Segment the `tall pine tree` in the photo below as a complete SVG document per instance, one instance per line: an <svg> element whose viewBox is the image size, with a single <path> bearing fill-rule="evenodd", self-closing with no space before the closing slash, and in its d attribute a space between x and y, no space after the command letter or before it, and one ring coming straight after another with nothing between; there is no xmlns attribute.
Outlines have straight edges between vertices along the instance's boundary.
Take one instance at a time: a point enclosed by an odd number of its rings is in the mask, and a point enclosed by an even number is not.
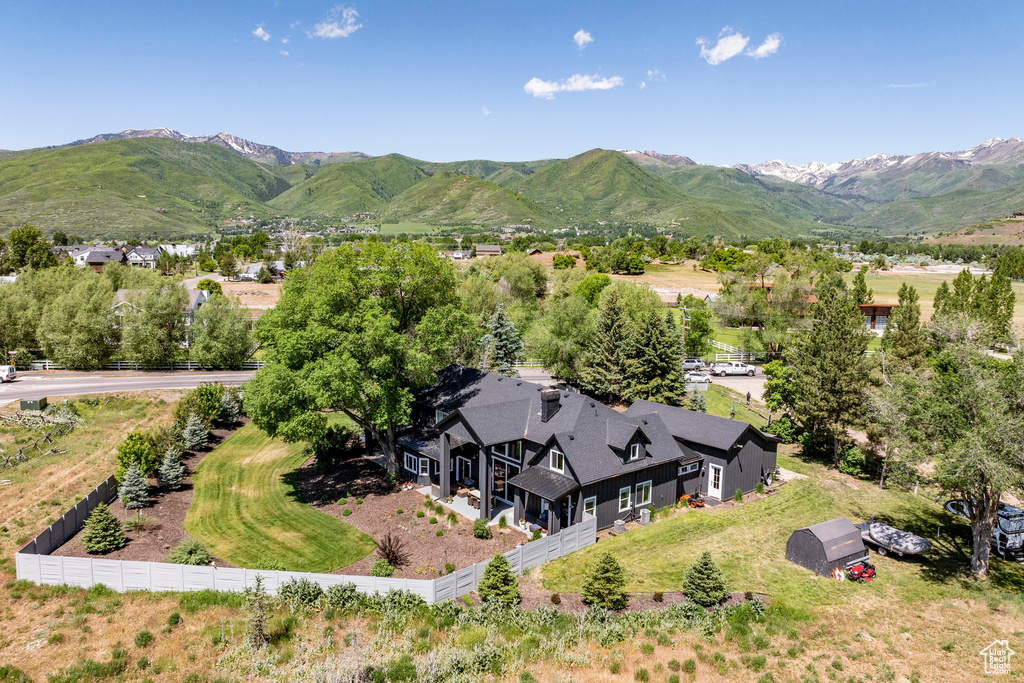
<svg viewBox="0 0 1024 683"><path fill-rule="evenodd" d="M919 297L915 288L902 282L898 295L898 305L891 313L881 340L882 348L886 350L892 362L899 368L917 370L923 367L927 356L928 341L921 326Z"/></svg>
<svg viewBox="0 0 1024 683"><path fill-rule="evenodd" d="M853 279L852 299L855 305L869 305L874 303L873 290L869 289L866 282L867 265L863 265Z"/></svg>
<svg viewBox="0 0 1024 683"><path fill-rule="evenodd" d="M645 400L659 403L672 404L676 402L683 390L681 356L681 341L678 327L669 324L663 311L651 310L643 314L627 345L627 357L624 364L623 381L624 396L628 401Z"/></svg>
<svg viewBox="0 0 1024 683"><path fill-rule="evenodd" d="M127 471L118 491L118 497L126 509L134 509L148 506L150 501L149 494L149 485L138 466L132 465Z"/></svg>
<svg viewBox="0 0 1024 683"><path fill-rule="evenodd" d="M481 365L483 369L502 375L510 377L520 377L519 373L514 365L521 360L524 347L518 331L513 323L504 310L503 304L499 304L495 312L486 326L488 333L481 338L480 343L483 350Z"/></svg>
<svg viewBox="0 0 1024 683"><path fill-rule="evenodd" d="M580 385L585 390L616 401L623 397L623 373L625 357L625 349L630 335L624 307L618 291L611 289L601 303L596 325L595 340L590 350L582 356L579 374Z"/></svg>
<svg viewBox="0 0 1024 683"><path fill-rule="evenodd" d="M862 410L868 378L868 363L865 354L871 334L864 328L863 317L854 305L844 287L827 284L819 290L818 301L811 308L812 324L808 331L798 336L790 351L790 355L796 386L795 416L814 437L830 439L833 458L838 467L841 436Z"/></svg>

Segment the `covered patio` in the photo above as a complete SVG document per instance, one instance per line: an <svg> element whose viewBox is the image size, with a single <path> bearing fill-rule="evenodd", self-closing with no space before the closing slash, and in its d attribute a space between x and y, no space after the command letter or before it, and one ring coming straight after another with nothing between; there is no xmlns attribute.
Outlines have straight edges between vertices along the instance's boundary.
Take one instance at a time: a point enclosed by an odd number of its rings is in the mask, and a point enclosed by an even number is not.
<svg viewBox="0 0 1024 683"><path fill-rule="evenodd" d="M527 469L509 480L510 484L516 487L515 491L514 512L516 520L523 519L539 525L549 534L556 534L564 527L572 524L575 511L570 494L579 490L579 484L572 478L545 467L533 467Z"/></svg>

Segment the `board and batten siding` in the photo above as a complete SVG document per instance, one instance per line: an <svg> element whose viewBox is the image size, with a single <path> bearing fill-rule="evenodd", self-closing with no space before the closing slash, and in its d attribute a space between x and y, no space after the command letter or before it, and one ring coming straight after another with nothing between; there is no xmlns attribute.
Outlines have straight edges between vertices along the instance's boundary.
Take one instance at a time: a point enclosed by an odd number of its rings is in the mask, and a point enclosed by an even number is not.
<svg viewBox="0 0 1024 683"><path fill-rule="evenodd" d="M624 518L629 511L619 512L619 493L622 488L631 487L631 501L639 518L639 510L645 508L654 509L671 505L676 501L678 462L673 461L634 471L584 486L579 493L576 501L575 521L582 519L583 501L591 497L596 497L596 507L597 529L603 529L612 526L616 520ZM636 485L649 480L652 482L651 503L640 507L635 506Z"/></svg>
<svg viewBox="0 0 1024 683"><path fill-rule="evenodd" d="M739 441L737 445L728 452L701 444L685 442L688 447L703 456L699 489L706 496L709 490L710 465L717 465L723 468L722 479L721 496L723 500L730 499L738 488L744 493L752 492L761 480L764 473L773 469L776 465L777 455L776 444L768 440L753 430L748 430ZM682 485L686 493L692 493L697 488L688 482Z"/></svg>

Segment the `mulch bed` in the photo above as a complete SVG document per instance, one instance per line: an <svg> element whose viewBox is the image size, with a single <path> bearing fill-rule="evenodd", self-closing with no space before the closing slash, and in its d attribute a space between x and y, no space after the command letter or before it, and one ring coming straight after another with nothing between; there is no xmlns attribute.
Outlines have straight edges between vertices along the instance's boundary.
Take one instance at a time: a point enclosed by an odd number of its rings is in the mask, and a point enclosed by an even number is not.
<svg viewBox="0 0 1024 683"><path fill-rule="evenodd" d="M85 557L101 559L165 562L170 551L185 539L184 520L193 498L193 488L191 474L206 454L250 419L244 417L240 424L227 428L212 429L209 446L205 450L184 453L182 459L186 472L181 488L176 491L164 491L155 486L155 480L150 480L151 505L141 511L150 522L144 530L124 531L129 543L124 548L104 555L91 555L85 551L80 539L80 532L51 553L58 556ZM115 517L122 521L137 515L138 511L125 509L120 500L115 499L109 506ZM214 556L215 565L223 567L235 566Z"/></svg>
<svg viewBox="0 0 1024 683"><path fill-rule="evenodd" d="M459 515L450 527L447 517L449 509L442 513L433 512L424 507L425 496L413 490L404 491L387 483L384 478L385 470L370 460L356 456L343 461L325 473L320 472L311 458L297 472L297 486L304 499L317 509L352 525L377 540L390 533L403 541L410 560L408 565L395 571L394 577L432 579L444 573L446 564L451 563L459 570L527 542L528 537L517 529L490 527L494 538L487 540L477 539L472 534L473 521ZM372 555L353 564L332 573L367 575L377 556ZM345 506L337 503L347 493L351 494ZM436 524L429 524L430 517L438 519ZM424 517L416 517L417 511L424 511ZM346 509L353 511L347 517L343 514ZM440 529L444 533L439 538L435 533Z"/></svg>

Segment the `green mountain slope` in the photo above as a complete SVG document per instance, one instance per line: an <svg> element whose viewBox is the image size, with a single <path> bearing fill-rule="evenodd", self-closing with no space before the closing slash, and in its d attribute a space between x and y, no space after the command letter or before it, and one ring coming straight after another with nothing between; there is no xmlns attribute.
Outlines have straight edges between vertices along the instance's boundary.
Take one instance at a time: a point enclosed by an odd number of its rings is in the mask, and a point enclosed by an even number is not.
<svg viewBox="0 0 1024 683"><path fill-rule="evenodd" d="M478 224L493 225L529 223L540 226L547 226L556 222L545 209L529 199L513 191L469 175L461 175L451 172L442 172L422 181L394 199L389 206L388 219L452 225Z"/></svg>
<svg viewBox="0 0 1024 683"><path fill-rule="evenodd" d="M930 197L965 190L995 190L1024 183L1024 166L1010 167L971 165L952 159L930 159L913 166L911 170L903 170L902 165L876 173L863 173L847 178L837 178L835 182L823 185L820 189L831 194L842 196L861 196L875 201L890 202L908 198Z"/></svg>
<svg viewBox="0 0 1024 683"><path fill-rule="evenodd" d="M429 176L408 159L399 155L389 155L366 160L332 164L322 168L312 176L294 186L268 203L282 212L300 215L342 215L383 209L390 200Z"/></svg>
<svg viewBox="0 0 1024 683"><path fill-rule="evenodd" d="M443 171L453 171L460 174L469 175L504 186L510 186L519 180L556 162L553 158L526 162L505 162L485 160L473 160L450 162L422 163L421 168L431 173Z"/></svg>
<svg viewBox="0 0 1024 683"><path fill-rule="evenodd" d="M1005 217L1016 211L1024 210L1024 183L995 190L980 191L964 189L932 197L910 198L877 206L851 220L850 225L875 228L889 235L898 235L919 232L929 233L954 231L971 225Z"/></svg>
<svg viewBox="0 0 1024 683"><path fill-rule="evenodd" d="M169 139L124 139L120 140L42 151L0 160L0 233L28 221L47 231L58 229L96 237L148 237L175 238L212 230L218 221L244 210L246 215L267 212L262 203L288 189L289 183L266 168L215 145L181 143Z"/></svg>

